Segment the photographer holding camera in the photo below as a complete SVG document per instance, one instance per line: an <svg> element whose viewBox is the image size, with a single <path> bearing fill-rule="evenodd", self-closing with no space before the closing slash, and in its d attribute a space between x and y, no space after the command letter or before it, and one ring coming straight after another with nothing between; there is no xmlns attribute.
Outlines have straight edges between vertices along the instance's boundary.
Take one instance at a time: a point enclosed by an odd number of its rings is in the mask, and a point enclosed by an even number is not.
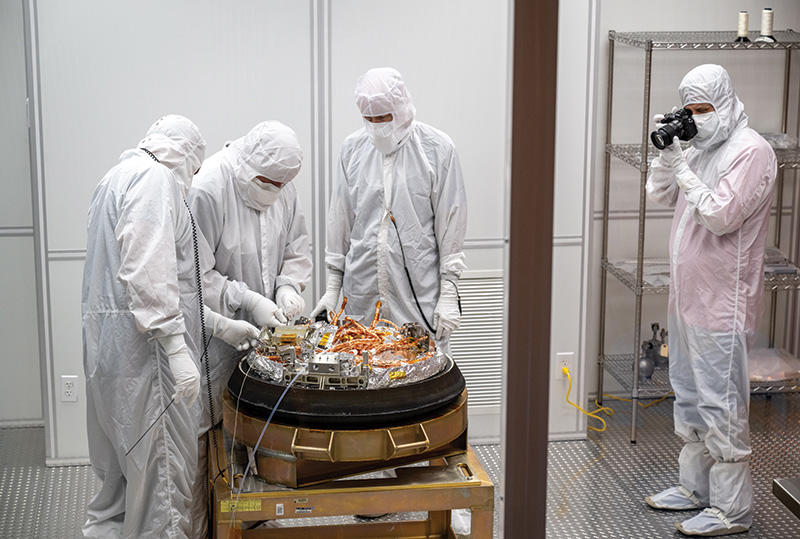
<svg viewBox="0 0 800 539"><path fill-rule="evenodd" d="M679 456L679 485L647 498L646 503L657 509L682 510L703 509L700 513L675 526L686 535L725 535L747 531L752 523L752 488L750 471L748 347L758 326L763 298L764 255L777 163L773 150L761 136L748 127L748 118L725 69L717 65L700 65L689 72L678 87L684 111L656 120L670 129L653 132L652 141L663 148L652 164L646 187L650 200L675 208L670 240L669 354L670 378L675 394L674 414L675 432L686 442ZM691 147L682 152L678 139L690 140ZM675 135L671 142L663 139L665 133Z"/></svg>

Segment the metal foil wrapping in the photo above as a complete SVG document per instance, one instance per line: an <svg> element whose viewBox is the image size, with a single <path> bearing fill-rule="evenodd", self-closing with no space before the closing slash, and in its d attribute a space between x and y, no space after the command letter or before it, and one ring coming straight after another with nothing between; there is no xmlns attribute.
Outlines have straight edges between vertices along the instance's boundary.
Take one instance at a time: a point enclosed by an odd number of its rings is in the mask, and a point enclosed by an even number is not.
<svg viewBox="0 0 800 539"><path fill-rule="evenodd" d="M271 360L254 349L247 355L247 362L250 366L253 372L264 379L274 381L279 381L283 380L283 365L276 361Z"/></svg>
<svg viewBox="0 0 800 539"><path fill-rule="evenodd" d="M384 368L373 366L369 375L368 390L399 386L408 384L426 379L440 372L446 364L446 355L438 349L432 358L415 363L394 367Z"/></svg>
<svg viewBox="0 0 800 539"><path fill-rule="evenodd" d="M425 360L414 363L404 363L398 366L386 367L380 367L381 360L388 362L403 360L400 353L393 357L393 352L383 352L372 366L367 377L367 389L379 389L405 385L429 378L442 370L447 362L447 356L438 349L433 356ZM284 364L268 358L266 349L255 348L247 356L247 363L250 367L250 374L273 382L284 383ZM317 348L315 356L336 356L339 362L340 372L335 376L340 377L357 377L361 372L361 366L352 354L339 352L331 353ZM294 369L308 371L309 366L306 358L310 357L307 340L300 344L305 353L301 353L297 358ZM312 333L311 338L318 341L321 332L317 331L317 336Z"/></svg>

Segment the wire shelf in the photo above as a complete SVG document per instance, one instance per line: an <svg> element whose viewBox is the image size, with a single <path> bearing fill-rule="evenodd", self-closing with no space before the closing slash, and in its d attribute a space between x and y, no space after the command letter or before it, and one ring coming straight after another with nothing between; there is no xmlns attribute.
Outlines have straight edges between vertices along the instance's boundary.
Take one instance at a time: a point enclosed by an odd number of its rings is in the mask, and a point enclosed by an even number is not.
<svg viewBox="0 0 800 539"><path fill-rule="evenodd" d="M736 42L737 33L730 31L700 32L619 32L612 30L609 33L609 38L621 44L643 49L664 50L783 50L800 48L800 33L790 30L774 32L774 36L778 41L774 43L760 42L755 41L759 36L759 32L750 32L749 36L750 42Z"/></svg>
<svg viewBox="0 0 800 539"><path fill-rule="evenodd" d="M641 287L637 286L635 261L603 261L601 266L630 290L639 295L658 295L669 294L669 281L668 264L662 260L649 260L644 260L643 280ZM800 289L800 268L792 263L791 265L795 270L795 274L765 272L764 286L767 291L790 291Z"/></svg>
<svg viewBox="0 0 800 539"><path fill-rule="evenodd" d="M604 268L630 290L638 294L653 295L668 294L669 290L669 283L668 264L665 262L656 262L645 259L643 273L643 281L641 287L637 286L636 269L636 261L602 261L602 267ZM668 273L664 274L664 269L660 272L658 280L654 279L656 265L661 266L667 266L666 272Z"/></svg>
<svg viewBox="0 0 800 539"><path fill-rule="evenodd" d="M613 354L604 356L604 364L606 372L612 375L617 382L624 387L627 393L632 394L633 386L633 376L634 354ZM639 383L639 398L645 399L656 398L660 398L667 395L672 391L669 379L669 369L665 367L657 367L650 380Z"/></svg>
<svg viewBox="0 0 800 539"><path fill-rule="evenodd" d="M642 160L641 145L637 144L610 144L606 146L606 151L611 155L639 170L642 171ZM786 169L796 169L800 168L800 148L795 148L791 149L774 149L777 159L779 168ZM654 158L658 155L658 151L653 145L649 145L648 156L648 169Z"/></svg>
<svg viewBox="0 0 800 539"><path fill-rule="evenodd" d="M627 392L632 394L633 388L633 368L634 354L613 354L604 356L604 368ZM650 380L639 383L639 399L646 399L660 398L666 396L672 391L669 379L669 369L665 367L661 368L657 367ZM800 378L791 380L750 382L750 388L751 394L770 394L800 391Z"/></svg>

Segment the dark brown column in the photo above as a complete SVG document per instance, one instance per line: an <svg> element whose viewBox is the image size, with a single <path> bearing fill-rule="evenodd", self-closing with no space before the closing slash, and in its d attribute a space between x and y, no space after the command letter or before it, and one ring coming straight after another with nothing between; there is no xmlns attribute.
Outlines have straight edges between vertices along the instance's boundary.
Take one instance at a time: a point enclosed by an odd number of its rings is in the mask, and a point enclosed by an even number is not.
<svg viewBox="0 0 800 539"><path fill-rule="evenodd" d="M545 536L546 497L550 320L556 87L558 4L556 0L517 0L514 9L513 109L510 222L509 292L507 411L505 469L505 538L536 538Z"/></svg>

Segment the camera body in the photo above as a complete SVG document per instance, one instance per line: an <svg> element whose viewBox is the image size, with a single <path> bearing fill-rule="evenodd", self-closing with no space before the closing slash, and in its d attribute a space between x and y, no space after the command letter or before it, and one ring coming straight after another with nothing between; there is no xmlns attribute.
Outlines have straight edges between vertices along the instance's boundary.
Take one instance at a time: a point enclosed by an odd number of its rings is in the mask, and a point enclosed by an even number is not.
<svg viewBox="0 0 800 539"><path fill-rule="evenodd" d="M692 116L692 111L686 108L682 108L674 112L666 114L661 122L662 126L650 133L651 140L656 148L662 150L673 142L673 138L677 136L681 141L688 141L697 135L697 128Z"/></svg>

